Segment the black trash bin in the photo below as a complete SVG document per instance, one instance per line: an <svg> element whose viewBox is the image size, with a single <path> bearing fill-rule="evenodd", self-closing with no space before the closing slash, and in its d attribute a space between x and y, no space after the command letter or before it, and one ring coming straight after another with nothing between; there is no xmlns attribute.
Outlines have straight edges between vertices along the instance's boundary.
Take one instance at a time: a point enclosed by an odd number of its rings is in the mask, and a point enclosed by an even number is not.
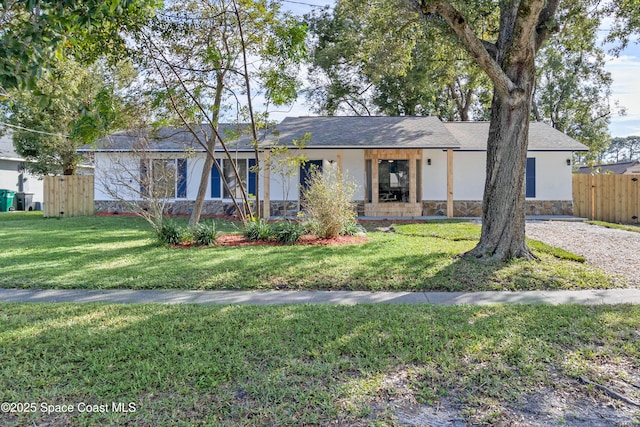
<svg viewBox="0 0 640 427"><path fill-rule="evenodd" d="M17 211L29 211L33 210L32 204L33 200L33 193L16 192L15 197L15 205Z"/></svg>

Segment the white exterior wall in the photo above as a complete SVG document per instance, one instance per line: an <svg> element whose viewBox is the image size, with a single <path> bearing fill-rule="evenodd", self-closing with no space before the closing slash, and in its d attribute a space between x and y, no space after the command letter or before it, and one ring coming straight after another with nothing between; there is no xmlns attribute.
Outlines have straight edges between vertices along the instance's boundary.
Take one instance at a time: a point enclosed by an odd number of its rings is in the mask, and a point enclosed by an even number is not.
<svg viewBox="0 0 640 427"><path fill-rule="evenodd" d="M447 200L447 152L443 150L423 150L422 169L422 200ZM428 159L431 159L431 165L428 164Z"/></svg>
<svg viewBox="0 0 640 427"><path fill-rule="evenodd" d="M572 156L570 152L530 152L527 156L536 158L536 196L534 200L572 200L571 166L566 165L566 160ZM486 153L454 151L454 200L482 200L485 178L485 165ZM139 173L139 159L135 158L129 153L95 153L95 200L114 200L104 188L105 182L112 181L112 188L117 180L127 179L128 184L132 186ZM422 201L434 200L441 201L447 199L447 151L435 150L424 150L422 162ZM343 173L353 179L358 186L354 199L363 201L366 181L365 172L364 149L342 149ZM187 159L187 200L195 200L199 185L205 157L200 153ZM328 150L308 149L303 151L309 160L323 160L323 168L337 167L337 150ZM284 200L281 177L271 170L270 200ZM36 193L33 201L42 201L42 182L34 177L28 176L29 184L24 191ZM289 201L297 201L299 194L299 171L289 179ZM9 172L0 169L0 182L17 181L17 177L9 177ZM184 154L164 153L157 156L167 158L185 158ZM137 195L120 188L123 198L135 199ZM234 158L244 159L253 157L253 153L238 153ZM261 172L260 189L260 198L264 199L264 180ZM207 186L206 200L211 200L210 177ZM222 152L217 158L224 158ZM430 158L432 165L427 165Z"/></svg>
<svg viewBox="0 0 640 427"><path fill-rule="evenodd" d="M572 167L566 164L566 160L571 158L571 152L528 152L527 158L536 158L536 197L527 200L572 200ZM485 182L486 152L454 152L454 200L482 200ZM446 170L445 172L445 189L446 187Z"/></svg>
<svg viewBox="0 0 640 427"><path fill-rule="evenodd" d="M135 190L127 191L126 186L130 185L135 187L140 184L135 183L140 171L140 159L129 153L106 153L98 152L95 156L95 200L111 201L115 199L106 188L107 184L112 190L119 187L118 196L123 199L132 200L139 198ZM159 153L148 156L150 158L176 158L187 159L187 200L195 200L199 187L205 160L205 155L201 153L189 156L179 153ZM204 200L211 200L211 180L209 174L207 180L207 192ZM253 153L239 153L232 158L244 159L253 158ZM225 154L221 153L215 158L222 159Z"/></svg>
<svg viewBox="0 0 640 427"><path fill-rule="evenodd" d="M485 179L486 175L485 171L486 165L486 152L458 152L454 151L454 195L454 200L482 200L484 191Z"/></svg>
<svg viewBox="0 0 640 427"><path fill-rule="evenodd" d="M3 189L18 192L19 188L19 177L18 166L21 162L6 159L4 160L0 160L0 189ZM25 193L33 193L33 202L43 203L43 180L35 176L25 172L22 178L26 179L23 183L23 189Z"/></svg>
<svg viewBox="0 0 640 427"><path fill-rule="evenodd" d="M572 166L567 164L567 159L571 159L571 153L567 152L529 152L528 157L532 157L536 158L536 196L534 200L572 200Z"/></svg>
<svg viewBox="0 0 640 427"><path fill-rule="evenodd" d="M366 175L365 169L364 150L360 149L343 149L343 176L353 181L358 185L354 196L354 200L364 200L365 196Z"/></svg>
<svg viewBox="0 0 640 427"><path fill-rule="evenodd" d="M140 160L127 153L96 153L95 158L94 191L94 199L101 201L112 201L120 198L126 200L135 200L139 199L138 194L130 189L139 187L138 179L140 164Z"/></svg>

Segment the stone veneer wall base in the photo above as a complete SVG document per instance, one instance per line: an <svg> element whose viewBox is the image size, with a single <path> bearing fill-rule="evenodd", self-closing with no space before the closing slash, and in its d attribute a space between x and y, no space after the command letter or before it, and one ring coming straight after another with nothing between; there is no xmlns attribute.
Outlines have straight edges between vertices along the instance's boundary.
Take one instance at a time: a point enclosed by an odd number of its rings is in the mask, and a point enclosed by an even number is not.
<svg viewBox="0 0 640 427"><path fill-rule="evenodd" d="M532 200L525 201L525 215L532 215L573 216L573 202L565 200L554 201ZM454 217L478 217L482 216L482 201L462 201L456 200L454 203ZM446 216L447 209L447 205L446 201L423 201L422 204L422 216Z"/></svg>

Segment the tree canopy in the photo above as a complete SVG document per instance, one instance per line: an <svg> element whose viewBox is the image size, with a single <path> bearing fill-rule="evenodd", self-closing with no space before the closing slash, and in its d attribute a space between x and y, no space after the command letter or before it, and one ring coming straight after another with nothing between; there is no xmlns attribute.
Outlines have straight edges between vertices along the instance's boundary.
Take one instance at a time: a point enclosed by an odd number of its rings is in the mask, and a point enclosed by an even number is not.
<svg viewBox="0 0 640 427"><path fill-rule="evenodd" d="M352 2L339 1L334 9L309 15L310 28L314 37L311 42L311 87L306 93L318 112L331 115L336 114L436 115L443 120L488 120L491 101L492 82L447 26L433 16L423 20L406 17L393 25L380 19L363 20L365 8ZM546 122L589 146L591 159L601 154L608 144L608 125L611 117L616 111L610 96L611 78L604 68L605 53L599 44L597 34L602 11L594 11L588 1L564 1L558 12L556 34L544 43L536 57L537 75L533 107L533 119ZM492 8L491 2L459 2L460 9L483 37L495 37L498 24L497 8ZM396 36L405 39L406 59L405 66L385 67L386 48L372 48L366 38L375 37L383 47L394 34L386 34L399 26ZM386 7L394 7L392 1Z"/></svg>
<svg viewBox="0 0 640 427"><path fill-rule="evenodd" d="M37 91L37 82L52 64L69 56L89 63L106 54L115 59L122 59L126 43L125 34L135 31L150 17L161 2L157 0L4 0L0 5L0 94L6 96L9 89L17 87L26 87Z"/></svg>
<svg viewBox="0 0 640 427"><path fill-rule="evenodd" d="M17 127L12 134L16 151L28 161L27 168L33 173L39 175L60 174L71 175L75 173L77 165L81 158L76 150L81 146L93 142L113 130L125 127L128 119L131 115L128 109L132 102L123 90L135 75L134 71L124 63L119 65L117 72L103 63L97 63L91 66L86 66L70 59L55 62L48 73L36 82L34 90L13 89L7 99L0 104L5 120Z"/></svg>

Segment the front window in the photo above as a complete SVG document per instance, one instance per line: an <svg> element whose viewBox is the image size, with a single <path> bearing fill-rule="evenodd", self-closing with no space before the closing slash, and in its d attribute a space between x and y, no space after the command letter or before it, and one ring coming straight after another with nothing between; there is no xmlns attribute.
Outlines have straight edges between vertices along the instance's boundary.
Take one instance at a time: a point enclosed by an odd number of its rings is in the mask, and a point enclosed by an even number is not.
<svg viewBox="0 0 640 427"><path fill-rule="evenodd" d="M238 199L242 198L242 191L233 168L233 164L226 159L223 163L223 172L229 189L224 188L224 198L229 199L234 198ZM236 162L238 173L242 180L242 184L246 190L247 188L247 159L241 159Z"/></svg>
<svg viewBox="0 0 640 427"><path fill-rule="evenodd" d="M378 182L379 186L378 193L379 202L383 203L402 202L409 202L409 160L378 160Z"/></svg>
<svg viewBox="0 0 640 427"><path fill-rule="evenodd" d="M141 160L140 165L140 191L143 196L162 199L183 198L187 197L187 159L152 159L150 160Z"/></svg>
<svg viewBox="0 0 640 427"><path fill-rule="evenodd" d="M151 173L152 179L151 184L153 188L153 193L160 198L175 198L176 177L177 177L175 159L152 159Z"/></svg>

